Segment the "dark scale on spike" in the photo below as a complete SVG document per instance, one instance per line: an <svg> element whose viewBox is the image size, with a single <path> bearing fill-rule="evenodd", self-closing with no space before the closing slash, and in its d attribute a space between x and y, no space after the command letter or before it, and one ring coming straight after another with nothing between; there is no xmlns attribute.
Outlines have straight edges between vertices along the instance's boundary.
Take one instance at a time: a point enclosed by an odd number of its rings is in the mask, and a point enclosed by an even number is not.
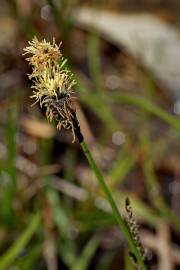
<svg viewBox="0 0 180 270"><path fill-rule="evenodd" d="M44 51L44 53L48 53L49 51L47 47Z"/></svg>
<svg viewBox="0 0 180 270"><path fill-rule="evenodd" d="M129 251L129 254L135 264L137 264L137 260L135 255L133 255L135 254Z"/></svg>
<svg viewBox="0 0 180 270"><path fill-rule="evenodd" d="M81 132L79 123L77 119L75 110L73 109L70 95L67 93L58 91L57 99L55 96L51 97L46 97L45 108L46 106L46 114L50 117L48 118L53 118L57 123L57 127L59 128L63 127L66 129L71 129L73 133L77 138L79 142L82 142L84 138Z"/></svg>
<svg viewBox="0 0 180 270"><path fill-rule="evenodd" d="M135 219L133 215L133 211L131 206L129 198L126 198L125 202L125 206L128 217L127 218L127 224L134 240L136 244L136 246L144 260L145 263L147 260L146 252L143 246L142 245L139 235L139 229ZM134 258L134 254L131 254L131 258L132 257L134 262L135 262Z"/></svg>

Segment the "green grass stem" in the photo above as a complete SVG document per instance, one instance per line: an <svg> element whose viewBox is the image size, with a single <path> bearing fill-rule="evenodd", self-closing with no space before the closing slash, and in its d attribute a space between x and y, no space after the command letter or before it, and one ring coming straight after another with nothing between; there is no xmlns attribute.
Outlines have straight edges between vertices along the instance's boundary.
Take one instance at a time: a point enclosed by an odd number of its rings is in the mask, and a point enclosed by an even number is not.
<svg viewBox="0 0 180 270"><path fill-rule="evenodd" d="M91 168L95 174L98 181L103 190L112 209L112 212L118 224L128 243L129 247L131 251L135 256L137 260L138 264L141 268L141 269L146 270L147 268L141 255L135 244L131 234L127 225L125 221L121 215L116 204L108 187L106 184L102 173L96 164L86 143L84 141L80 143L83 151L88 161Z"/></svg>
<svg viewBox="0 0 180 270"><path fill-rule="evenodd" d="M162 109L155 105L151 102L147 100L147 99L132 95L119 93L118 94L114 94L110 96L115 102L119 102L133 105L150 113L158 117L175 129L180 133L180 122L178 118L168 113Z"/></svg>
<svg viewBox="0 0 180 270"><path fill-rule="evenodd" d="M20 253L25 247L32 237L33 235L36 231L40 223L40 218L39 214L35 214L28 226L22 234L9 249L5 254L1 256L0 261L0 270L7 270L9 266L10 266L14 263L13 262L17 257Z"/></svg>

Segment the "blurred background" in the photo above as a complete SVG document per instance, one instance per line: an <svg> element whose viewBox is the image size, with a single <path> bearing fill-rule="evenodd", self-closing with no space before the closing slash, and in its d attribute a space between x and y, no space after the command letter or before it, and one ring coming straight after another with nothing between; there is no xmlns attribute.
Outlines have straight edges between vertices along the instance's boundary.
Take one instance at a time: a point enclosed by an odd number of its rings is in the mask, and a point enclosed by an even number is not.
<svg viewBox="0 0 180 270"><path fill-rule="evenodd" d="M44 38L51 43L54 36L58 45L62 41L61 49L75 75L78 84L75 86L77 114L86 141L103 173L121 212L125 215L125 198L129 197L132 203L133 211L140 228L140 237L148 253L151 269L165 270L180 269L180 250L179 243L180 217L180 147L179 139L180 133L180 15L180 0L96 0L92 1L68 0L1 0L0 15L0 198L0 269L23 270L36 269L59 270L114 270L121 269L132 270L137 268L132 262L128 254L127 244L112 215L107 202L77 142L72 145L72 133L66 130L58 131L45 120L44 113L37 104L32 107L30 83L27 76L30 71L22 55L23 49L35 35L40 39Z"/></svg>

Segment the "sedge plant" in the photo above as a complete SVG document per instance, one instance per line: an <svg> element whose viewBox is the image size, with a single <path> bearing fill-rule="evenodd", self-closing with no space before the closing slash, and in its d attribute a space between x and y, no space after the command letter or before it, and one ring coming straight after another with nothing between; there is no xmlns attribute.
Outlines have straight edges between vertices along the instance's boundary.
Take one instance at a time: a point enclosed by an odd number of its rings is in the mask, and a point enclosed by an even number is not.
<svg viewBox="0 0 180 270"><path fill-rule="evenodd" d="M52 44L44 39L45 40L39 41L35 36L32 41L30 41L28 46L24 49L24 55L28 54L30 56L25 60L27 60L32 69L32 73L28 75L30 80L34 83L31 87L33 89L32 94L30 97L36 101L33 103L39 103L40 107L45 108L47 120L50 122L55 122L57 129L65 128L66 129L71 129L73 138L72 143L77 139L88 161L90 166L96 177L112 209L112 213L115 219L128 243L130 253L140 268L144 270L147 269L146 260L143 252L142 251L142 247L137 240L137 235L134 235L132 226L127 222L121 214L109 188L106 183L102 173L92 156L87 144L85 142L76 113L73 101L74 97L73 87L76 83L72 73L66 66L66 59L64 59L60 50L61 43L58 47L55 42L54 38Z"/></svg>

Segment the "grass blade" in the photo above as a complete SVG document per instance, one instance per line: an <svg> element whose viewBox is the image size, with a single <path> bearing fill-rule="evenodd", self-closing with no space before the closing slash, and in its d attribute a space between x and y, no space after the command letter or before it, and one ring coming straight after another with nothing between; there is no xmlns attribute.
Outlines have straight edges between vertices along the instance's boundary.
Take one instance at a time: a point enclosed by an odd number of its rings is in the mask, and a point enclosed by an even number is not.
<svg viewBox="0 0 180 270"><path fill-rule="evenodd" d="M35 214L30 223L26 229L22 234L3 256L0 259L0 270L7 270L8 268L13 262L20 253L24 248L30 240L33 235L36 231L40 223L40 216L39 214Z"/></svg>
<svg viewBox="0 0 180 270"><path fill-rule="evenodd" d="M126 94L118 93L119 94L115 94L111 95L111 99L113 98L114 101L133 105L150 113L158 117L168 124L174 128L180 133L180 122L178 118L170 114L165 111L144 98L143 98L136 96Z"/></svg>
<svg viewBox="0 0 180 270"><path fill-rule="evenodd" d="M95 237L91 238L90 240L85 247L80 257L72 268L71 270L86 270L88 267L93 255L94 255L95 252L99 244L99 239Z"/></svg>
<svg viewBox="0 0 180 270"><path fill-rule="evenodd" d="M145 270L147 269L143 259L133 239L128 227L127 226L125 221L121 215L117 206L109 189L104 179L103 175L101 171L97 166L96 163L93 158L88 147L84 141L80 143L80 144L85 155L88 161L91 168L96 176L97 180L98 180L99 184L103 190L112 209L112 212L115 219L126 239L128 243L129 247L131 251L134 255L135 256L140 267Z"/></svg>

